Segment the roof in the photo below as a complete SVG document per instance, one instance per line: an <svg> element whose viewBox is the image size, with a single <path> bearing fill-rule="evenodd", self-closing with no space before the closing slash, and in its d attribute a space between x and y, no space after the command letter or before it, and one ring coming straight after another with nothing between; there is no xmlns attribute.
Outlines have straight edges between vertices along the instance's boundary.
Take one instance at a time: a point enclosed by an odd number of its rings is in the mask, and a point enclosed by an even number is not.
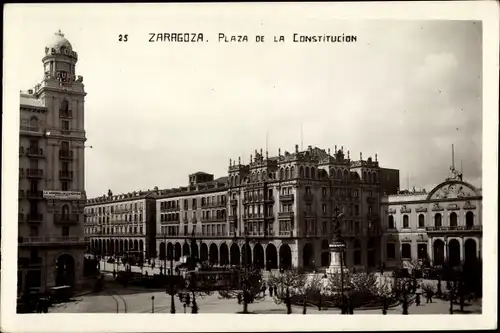
<svg viewBox="0 0 500 333"><path fill-rule="evenodd" d="M48 42L46 47L50 49L51 48L60 49L61 47L65 47L72 51L72 46L70 42L65 38L63 33L59 30L58 32L54 33L49 42Z"/></svg>
<svg viewBox="0 0 500 333"><path fill-rule="evenodd" d="M45 108L45 106L43 102L43 100L38 99L35 97L34 96L22 93L20 95L20 105L25 106L34 107Z"/></svg>

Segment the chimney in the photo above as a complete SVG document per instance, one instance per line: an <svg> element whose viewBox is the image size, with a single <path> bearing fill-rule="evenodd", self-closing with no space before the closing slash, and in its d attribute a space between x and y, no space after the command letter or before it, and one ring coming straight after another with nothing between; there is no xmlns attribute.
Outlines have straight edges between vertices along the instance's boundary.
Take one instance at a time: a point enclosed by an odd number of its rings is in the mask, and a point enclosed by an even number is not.
<svg viewBox="0 0 500 333"><path fill-rule="evenodd" d="M298 153L299 151L299 146L297 143L295 146L295 152Z"/></svg>
<svg viewBox="0 0 500 333"><path fill-rule="evenodd" d="M362 152L360 152L360 160L362 160Z"/></svg>

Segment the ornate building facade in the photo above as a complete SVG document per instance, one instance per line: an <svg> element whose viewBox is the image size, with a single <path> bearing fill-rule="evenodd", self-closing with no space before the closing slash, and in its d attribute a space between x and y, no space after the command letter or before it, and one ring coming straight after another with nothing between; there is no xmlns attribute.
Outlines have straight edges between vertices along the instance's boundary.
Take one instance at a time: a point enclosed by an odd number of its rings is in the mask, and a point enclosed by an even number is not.
<svg viewBox="0 0 500 333"><path fill-rule="evenodd" d="M381 236L379 202L383 193L391 190L381 186L380 178L392 180L396 170L380 168L377 160L371 158L354 161L340 149L331 154L329 150L310 147L300 152L297 145L293 153L279 151L278 156L270 157L261 151L250 157L250 163L245 165L235 161L229 161L228 176L214 180L213 175L201 172L189 176L189 185L176 189L158 191L157 202L157 251L159 260L175 258L189 254L191 239L196 238L196 244L193 249L201 260L222 264L252 263L258 267L274 269L280 267L326 267L330 264L328 244L330 240L332 219L336 206L343 212L342 234L347 246L346 264L350 267L380 266ZM247 236L249 240L249 247L244 243ZM389 184L395 189L400 185Z"/></svg>
<svg viewBox="0 0 500 333"><path fill-rule="evenodd" d="M94 254L103 255L110 255L130 253L136 254L138 258L148 258L154 255L156 243L156 212L155 191L143 191L117 195L113 195L112 191L108 191L108 195L87 200L85 211L85 224L84 222L85 234L88 239L90 248Z"/></svg>
<svg viewBox="0 0 500 333"><path fill-rule="evenodd" d="M62 285L78 286L83 274L83 259L86 246L83 229L83 213L85 201L84 162L84 145L86 138L84 127L84 102L85 94L82 76L76 76L75 67L79 56L73 49L71 43L58 31L46 47L43 59L44 79L33 88L20 94L20 139L19 156L18 275L18 292L39 288L43 291L53 286Z"/></svg>
<svg viewBox="0 0 500 333"><path fill-rule="evenodd" d="M383 245L382 260L389 266L400 266L407 262L419 260L427 260L436 265L440 265L447 261L454 265L470 259L481 258L482 236L482 197L481 190L462 180L462 175L452 167L450 176L443 182L429 192L406 191L399 194L383 197L381 204L382 209Z"/></svg>

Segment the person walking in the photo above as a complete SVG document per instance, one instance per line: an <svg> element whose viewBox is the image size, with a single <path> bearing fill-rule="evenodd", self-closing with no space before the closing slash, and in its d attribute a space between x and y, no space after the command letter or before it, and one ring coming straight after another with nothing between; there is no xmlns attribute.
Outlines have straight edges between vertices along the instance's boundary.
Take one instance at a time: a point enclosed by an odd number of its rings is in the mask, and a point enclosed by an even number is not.
<svg viewBox="0 0 500 333"><path fill-rule="evenodd" d="M416 295L416 306L419 306L420 304L420 292L417 292Z"/></svg>
<svg viewBox="0 0 500 333"><path fill-rule="evenodd" d="M116 279L116 271L117 270L113 269L113 274L112 272L113 276L113 279Z"/></svg>

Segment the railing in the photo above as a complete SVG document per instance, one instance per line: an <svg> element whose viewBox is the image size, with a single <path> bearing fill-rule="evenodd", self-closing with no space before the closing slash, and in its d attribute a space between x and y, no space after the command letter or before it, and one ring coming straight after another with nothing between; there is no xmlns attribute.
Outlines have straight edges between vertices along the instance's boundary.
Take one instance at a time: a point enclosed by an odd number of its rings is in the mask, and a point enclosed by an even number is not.
<svg viewBox="0 0 500 333"><path fill-rule="evenodd" d="M281 231L280 229L279 234L279 236L284 237L290 237L294 234L293 233L292 231Z"/></svg>
<svg viewBox="0 0 500 333"><path fill-rule="evenodd" d="M72 110L66 110L68 111L63 111L59 113L59 117L61 118L65 118L69 119L72 118Z"/></svg>
<svg viewBox="0 0 500 333"><path fill-rule="evenodd" d="M42 199L43 197L43 192L41 191L27 191L27 198L30 199Z"/></svg>
<svg viewBox="0 0 500 333"><path fill-rule="evenodd" d="M69 171L61 170L59 173L59 178L66 178L70 179L73 178L73 171Z"/></svg>
<svg viewBox="0 0 500 333"><path fill-rule="evenodd" d="M308 193L304 194L304 200L307 201L312 201L314 199L314 195L311 193Z"/></svg>
<svg viewBox="0 0 500 333"><path fill-rule="evenodd" d="M35 126L25 126L21 125L20 128L21 131L30 132L40 132L40 128Z"/></svg>
<svg viewBox="0 0 500 333"><path fill-rule="evenodd" d="M61 244L68 244L66 245L75 244L82 244L86 243L85 241L85 237L72 236L62 237L56 237L50 236L48 237L34 237L20 238L19 243L23 245L38 245Z"/></svg>
<svg viewBox="0 0 500 333"><path fill-rule="evenodd" d="M57 224L77 224L79 221L79 215L77 214L54 214L54 223Z"/></svg>
<svg viewBox="0 0 500 333"><path fill-rule="evenodd" d="M377 202L377 198L375 197L367 197L366 199L367 203L375 203Z"/></svg>
<svg viewBox="0 0 500 333"><path fill-rule="evenodd" d="M274 202L274 196L269 196L265 198L264 201L267 203Z"/></svg>
<svg viewBox="0 0 500 333"><path fill-rule="evenodd" d="M312 218L316 217L316 213L312 212L304 212L304 216L307 218Z"/></svg>
<svg viewBox="0 0 500 333"><path fill-rule="evenodd" d="M234 206L238 204L238 200L236 199L231 199L230 202L231 205Z"/></svg>
<svg viewBox="0 0 500 333"><path fill-rule="evenodd" d="M27 176L30 177L42 177L43 175L43 170L41 169L27 169Z"/></svg>
<svg viewBox="0 0 500 333"><path fill-rule="evenodd" d="M26 153L28 157L44 157L44 153L42 148L39 148L29 147Z"/></svg>
<svg viewBox="0 0 500 333"><path fill-rule="evenodd" d="M59 153L59 158L63 160L72 160L73 158L73 151L65 150L60 150Z"/></svg>
<svg viewBox="0 0 500 333"><path fill-rule="evenodd" d="M201 221L204 222L224 222L226 221L226 217L204 217L206 218L201 218Z"/></svg>
<svg viewBox="0 0 500 333"><path fill-rule="evenodd" d="M290 212L290 211L288 212L278 212L278 218L293 218L294 216L294 212Z"/></svg>
<svg viewBox="0 0 500 333"><path fill-rule="evenodd" d="M27 222L34 223L38 223L43 222L43 214L28 214L27 218Z"/></svg>
<svg viewBox="0 0 500 333"><path fill-rule="evenodd" d="M279 198L280 198L280 201L293 201L294 199L294 195L292 194L281 194Z"/></svg>
<svg viewBox="0 0 500 333"><path fill-rule="evenodd" d="M180 211L180 207L170 207L168 208L164 206L159 209L163 212L173 212Z"/></svg>
<svg viewBox="0 0 500 333"><path fill-rule="evenodd" d="M464 231L482 231L482 225L473 225L471 226L434 226L426 227L426 231L429 232L443 232Z"/></svg>

